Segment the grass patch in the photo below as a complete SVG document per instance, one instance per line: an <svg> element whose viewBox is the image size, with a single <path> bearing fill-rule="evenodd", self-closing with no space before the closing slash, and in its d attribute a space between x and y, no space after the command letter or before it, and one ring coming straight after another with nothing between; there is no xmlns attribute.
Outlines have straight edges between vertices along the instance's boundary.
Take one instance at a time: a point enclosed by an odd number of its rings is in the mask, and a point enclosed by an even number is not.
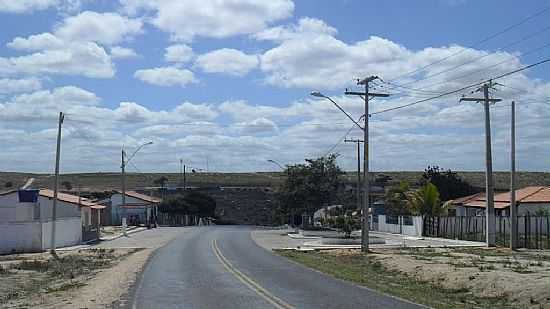
<svg viewBox="0 0 550 309"><path fill-rule="evenodd" d="M451 309L468 308L514 308L508 304L507 296L493 297L475 297L467 287L449 289L436 282L425 281L417 279L404 273L387 269L372 255L368 258L361 254L339 256L318 252L276 251L280 255L343 280L351 281L385 293L437 308Z"/></svg>

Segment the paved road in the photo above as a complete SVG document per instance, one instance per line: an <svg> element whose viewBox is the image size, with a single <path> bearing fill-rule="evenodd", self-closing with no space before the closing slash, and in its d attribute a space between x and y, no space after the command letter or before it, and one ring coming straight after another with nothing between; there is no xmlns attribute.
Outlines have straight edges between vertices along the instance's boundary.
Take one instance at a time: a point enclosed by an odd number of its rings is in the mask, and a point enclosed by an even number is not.
<svg viewBox="0 0 550 309"><path fill-rule="evenodd" d="M330 277L288 261L256 245L250 236L251 228L241 227L210 227L191 228L155 252L145 269L135 289L133 299L133 308L276 308L280 309L297 308L422 308L422 307L368 290Z"/></svg>

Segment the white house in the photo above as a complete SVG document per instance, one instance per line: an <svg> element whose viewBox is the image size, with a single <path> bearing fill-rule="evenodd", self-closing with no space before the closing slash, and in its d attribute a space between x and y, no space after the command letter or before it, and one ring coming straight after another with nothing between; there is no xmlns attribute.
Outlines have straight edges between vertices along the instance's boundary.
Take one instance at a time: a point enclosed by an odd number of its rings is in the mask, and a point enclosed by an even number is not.
<svg viewBox="0 0 550 309"><path fill-rule="evenodd" d="M53 191L48 189L39 190L16 190L0 193L0 242L0 253L23 252L39 252L50 248L51 244L52 211L53 207ZM79 244L87 237L86 232L90 230L94 222L99 223L99 209L104 208L84 198L59 192L56 210L56 247L70 246Z"/></svg>
<svg viewBox="0 0 550 309"><path fill-rule="evenodd" d="M531 186L516 190L516 204L518 208L518 214L520 216L529 214L533 215L541 213L550 214L550 187L538 186ZM457 199L451 202L452 208L454 208L457 216L469 216L484 215L486 206L486 199L484 193L480 193L473 195ZM495 210L496 214L502 216L509 216L510 198L510 192L495 194L494 200Z"/></svg>
<svg viewBox="0 0 550 309"><path fill-rule="evenodd" d="M148 224L156 213L156 209L161 200L161 199L133 191L126 191L126 198L125 205L122 204L122 194L120 191L116 191L111 197L111 213L111 223L114 225L118 225L122 224L122 218L123 212L125 209L128 220L128 225Z"/></svg>

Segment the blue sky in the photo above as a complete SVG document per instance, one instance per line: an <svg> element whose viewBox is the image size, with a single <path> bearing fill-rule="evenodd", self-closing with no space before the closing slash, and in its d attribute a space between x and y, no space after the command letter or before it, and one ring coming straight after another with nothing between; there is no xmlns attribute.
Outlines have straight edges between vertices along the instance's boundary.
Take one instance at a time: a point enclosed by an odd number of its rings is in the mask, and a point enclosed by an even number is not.
<svg viewBox="0 0 550 309"><path fill-rule="evenodd" d="M155 141L136 157L134 169L142 171L171 171L178 167L179 157L189 165L204 169L207 156L211 171L259 171L276 169L265 161L273 158L284 164L300 163L304 158L324 155L330 150L340 153L339 162L346 169L354 169L354 146L339 142L351 126L348 120L326 101L309 97L309 91L319 90L334 97L357 119L361 114L361 101L343 95L344 89L354 87L354 79L375 73L387 81L423 90L409 91L378 81L378 90L393 93L389 99L373 101L372 111L409 103L429 93L441 93L536 62L550 55L550 48L535 49L550 43L550 9L482 44L477 42L547 8L549 1L488 1L452 0L411 1L354 1L274 0L269 2L248 0L217 1L69 0L28 0L19 2L0 0L0 118L0 142L7 151L0 153L0 170L47 172L51 171L55 144L55 116L60 110L68 114L64 129L63 172L117 170L120 147L132 149L149 140ZM464 170L483 170L483 132L481 106L473 104L458 104L459 93L409 108L372 117L372 166L378 170L420 170L429 164ZM547 106L550 90L548 65L541 66L498 81L503 84L494 94L506 100L492 111L496 170L508 167L509 130L507 102L513 99L525 102L518 110L518 166L525 170L548 171L550 164L547 154L550 150ZM359 136L359 130L350 130L348 137ZM423 69L426 65L447 57L444 61ZM418 69L418 74L395 78Z"/></svg>

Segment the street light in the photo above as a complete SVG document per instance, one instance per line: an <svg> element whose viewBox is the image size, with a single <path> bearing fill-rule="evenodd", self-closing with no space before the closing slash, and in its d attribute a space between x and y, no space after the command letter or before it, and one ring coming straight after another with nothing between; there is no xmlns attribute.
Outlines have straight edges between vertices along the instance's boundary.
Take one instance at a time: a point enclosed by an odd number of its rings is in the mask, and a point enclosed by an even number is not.
<svg viewBox="0 0 550 309"><path fill-rule="evenodd" d="M126 210L125 205L126 207L126 182L125 167L137 153L140 150L145 146L153 144L153 142L151 141L141 145L126 159L126 153L123 145L121 153L121 161L122 195L122 222L123 236L127 236L126 230L127 226Z"/></svg>
<svg viewBox="0 0 550 309"><path fill-rule="evenodd" d="M354 120L352 116L347 113L344 109L331 98L330 97L323 94L320 92L316 91L309 94L313 96L326 99L333 103L337 108L341 111L354 123L362 130L364 130L364 129L358 122Z"/></svg>
<svg viewBox="0 0 550 309"><path fill-rule="evenodd" d="M266 161L272 163L276 165L284 171L286 169L282 166L283 165L274 160L270 159L269 159Z"/></svg>

